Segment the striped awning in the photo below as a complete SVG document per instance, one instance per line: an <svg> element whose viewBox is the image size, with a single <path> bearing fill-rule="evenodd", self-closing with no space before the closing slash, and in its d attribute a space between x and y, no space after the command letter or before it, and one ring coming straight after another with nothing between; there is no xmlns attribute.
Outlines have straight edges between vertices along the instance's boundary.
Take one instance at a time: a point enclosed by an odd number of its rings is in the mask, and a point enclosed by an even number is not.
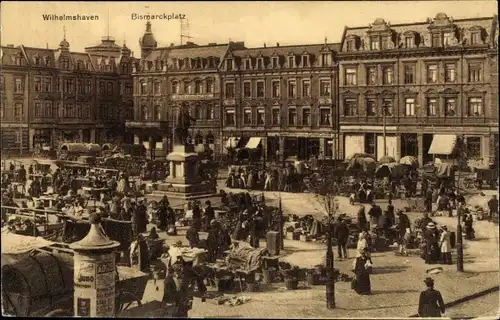
<svg viewBox="0 0 500 320"><path fill-rule="evenodd" d="M448 155L452 154L455 148L457 141L457 136L455 135L441 135L435 134L432 141L431 145L429 149L428 154Z"/></svg>
<svg viewBox="0 0 500 320"><path fill-rule="evenodd" d="M253 149L257 148L259 145L261 141L261 138L259 137L251 137L247 143L246 146L246 148Z"/></svg>

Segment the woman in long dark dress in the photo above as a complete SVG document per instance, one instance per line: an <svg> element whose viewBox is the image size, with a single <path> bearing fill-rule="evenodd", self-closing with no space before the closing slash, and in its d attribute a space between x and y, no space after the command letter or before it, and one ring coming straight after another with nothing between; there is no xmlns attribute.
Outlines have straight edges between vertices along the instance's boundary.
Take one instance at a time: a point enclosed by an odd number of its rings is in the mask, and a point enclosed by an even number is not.
<svg viewBox="0 0 500 320"><path fill-rule="evenodd" d="M358 294L363 295L367 295L371 294L370 270L366 265L367 261L371 261L368 255L368 250L365 248L360 256L356 258L355 264L355 268L354 270L356 278L355 279L356 283L355 284L354 289Z"/></svg>

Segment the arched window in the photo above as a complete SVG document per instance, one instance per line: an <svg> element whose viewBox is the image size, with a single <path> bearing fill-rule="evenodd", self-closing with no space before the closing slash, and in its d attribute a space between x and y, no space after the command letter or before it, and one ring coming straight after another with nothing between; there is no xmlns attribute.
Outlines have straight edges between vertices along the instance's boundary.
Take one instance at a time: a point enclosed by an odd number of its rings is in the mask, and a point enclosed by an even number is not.
<svg viewBox="0 0 500 320"><path fill-rule="evenodd" d="M186 81L184 83L183 93L186 94L192 94L192 87L190 82Z"/></svg>
<svg viewBox="0 0 500 320"><path fill-rule="evenodd" d="M154 83L154 92L155 94L159 94L161 93L161 89L160 82L158 82L158 81Z"/></svg>
<svg viewBox="0 0 500 320"><path fill-rule="evenodd" d="M159 105L156 105L154 108L155 120L157 121L161 121L162 117L161 108Z"/></svg>
<svg viewBox="0 0 500 320"><path fill-rule="evenodd" d="M147 83L145 81L141 81L140 84L140 91L142 95L147 94Z"/></svg>
<svg viewBox="0 0 500 320"><path fill-rule="evenodd" d="M203 85L201 81L199 80L198 79L195 83L195 94L201 94L203 89Z"/></svg>
<svg viewBox="0 0 500 320"><path fill-rule="evenodd" d="M200 106L196 106L195 109L195 119L200 120L198 119L202 119L202 107Z"/></svg>
<svg viewBox="0 0 500 320"><path fill-rule="evenodd" d="M142 106L141 115L141 120L143 121L147 121L148 119L148 113L147 106Z"/></svg>
<svg viewBox="0 0 500 320"><path fill-rule="evenodd" d="M214 109L212 105L208 105L206 108L206 119L209 120L213 120L214 118Z"/></svg>
<svg viewBox="0 0 500 320"><path fill-rule="evenodd" d="M213 93L214 91L214 83L212 79L207 79L206 82L206 93Z"/></svg>
<svg viewBox="0 0 500 320"><path fill-rule="evenodd" d="M180 88L179 82L177 81L173 81L172 84L172 94L179 94Z"/></svg>

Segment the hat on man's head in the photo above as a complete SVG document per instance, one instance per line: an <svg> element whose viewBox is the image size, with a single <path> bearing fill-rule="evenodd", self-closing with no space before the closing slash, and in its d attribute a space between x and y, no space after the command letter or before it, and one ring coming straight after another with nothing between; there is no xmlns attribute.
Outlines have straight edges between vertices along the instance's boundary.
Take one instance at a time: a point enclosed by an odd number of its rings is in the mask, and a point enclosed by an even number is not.
<svg viewBox="0 0 500 320"><path fill-rule="evenodd" d="M427 277L424 281L424 283L428 286L432 286L434 285L434 281L431 277Z"/></svg>
<svg viewBox="0 0 500 320"><path fill-rule="evenodd" d="M426 227L429 229L435 229L436 227L435 223L431 222L429 222Z"/></svg>

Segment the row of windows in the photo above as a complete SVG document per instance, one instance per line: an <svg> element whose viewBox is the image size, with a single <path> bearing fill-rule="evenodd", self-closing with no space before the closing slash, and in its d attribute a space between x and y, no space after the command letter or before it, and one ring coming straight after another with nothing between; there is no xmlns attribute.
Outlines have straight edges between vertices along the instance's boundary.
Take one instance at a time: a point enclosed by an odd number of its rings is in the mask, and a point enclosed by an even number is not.
<svg viewBox="0 0 500 320"><path fill-rule="evenodd" d="M91 119L91 107L88 105L81 105L79 104L75 105L70 103L62 106L59 109L59 115L63 118L68 118L87 119Z"/></svg>
<svg viewBox="0 0 500 320"><path fill-rule="evenodd" d="M482 82L482 69L480 63L470 63L468 66L468 82L473 83ZM444 83L455 83L457 80L457 67L455 63L446 63L444 66ZM438 64L427 64L426 71L426 83L438 83L440 78ZM404 84L416 84L416 68L415 64L408 64L404 66ZM345 85L358 85L357 68L349 67L345 69L344 80ZM369 85L376 85L379 83L378 74L378 68L375 66L368 66L366 69L366 83ZM382 67L382 84L390 85L395 83L394 76L394 68L391 66Z"/></svg>
<svg viewBox="0 0 500 320"><path fill-rule="evenodd" d="M214 93L214 81L211 79L207 79L203 81L199 80L192 82L186 81L182 82L178 81L173 81L171 89L172 94L199 94ZM139 83L140 93L142 95L146 95L149 91L149 86L146 81L142 81ZM157 81L153 83L153 94L157 95L161 94L161 83Z"/></svg>
<svg viewBox="0 0 500 320"><path fill-rule="evenodd" d="M312 124L311 109L307 107L303 107L301 110L301 117L299 121L296 107L289 107L287 113L287 124L290 126L295 126L299 125L304 126L309 126ZM251 108L243 108L243 126L260 125L265 125L266 114L264 109L256 109L254 113ZM318 121L320 126L331 126L331 108L320 108L319 119ZM236 115L234 109L225 109L224 114L224 124L227 126L236 126ZM273 108L271 111L271 125L276 126L281 124L281 112L279 108Z"/></svg>
<svg viewBox="0 0 500 320"><path fill-rule="evenodd" d="M79 79L76 81L73 79L63 79L63 92L68 93L74 93L76 82L76 92L79 94L92 94L92 80L87 80ZM34 80L34 88L35 92L52 92L52 79L49 77L44 78L36 77ZM110 81L109 82L99 81L99 93L102 94L112 95L114 90L114 83ZM23 79L19 78L15 78L14 83L14 93L24 93L24 83ZM132 94L132 86L129 84L125 84L125 94L130 95ZM56 91L59 92L60 90L60 83L59 79L56 79Z"/></svg>
<svg viewBox="0 0 500 320"><path fill-rule="evenodd" d="M283 67L288 68L307 67L311 66L309 54L304 54L299 57L295 55L288 55L285 60L278 56L271 57L269 65L270 68L279 68ZM265 69L267 67L265 63L265 57L259 57L255 59L249 58L243 58L243 70ZM331 66L332 62L332 58L331 53L327 52L321 54L320 59L321 66ZM226 59L226 70L232 70L236 69L235 60L233 59Z"/></svg>
<svg viewBox="0 0 500 320"><path fill-rule="evenodd" d="M458 38L454 32L441 32L433 32L431 36L432 47L445 47L459 44ZM384 35L373 35L369 37L369 50L386 50L391 48L390 43L392 40L390 36ZM402 34L402 46L407 49L418 47L420 43L421 36L415 32L409 31ZM465 40L472 45L482 44L484 40L481 29L472 31L469 38ZM346 51L354 51L358 48L357 44L358 40L356 36L349 36L346 40Z"/></svg>
<svg viewBox="0 0 500 320"><path fill-rule="evenodd" d="M380 107L375 99L366 99L366 116L376 116L380 113L376 112L380 110L382 115L393 116L393 99L383 99ZM472 97L468 99L467 112L467 116L472 117L483 116L483 99L479 97ZM358 116L358 100L349 98L344 100L344 116ZM439 109L438 98L426 98L426 116L439 116ZM444 112L445 116L457 116L457 104L455 98L444 98ZM404 102L404 116L416 116L416 103L415 98L406 98Z"/></svg>
<svg viewBox="0 0 500 320"><path fill-rule="evenodd" d="M153 114L151 115L147 106L142 106L141 111L141 121L162 121L167 119L164 117L162 107L159 105L155 105L153 108ZM198 106L194 108L194 113L193 117L197 120L213 120L215 117L215 110L213 106L207 105L209 106ZM177 117L179 110L178 108L174 108L172 114L174 119L177 119Z"/></svg>
<svg viewBox="0 0 500 320"><path fill-rule="evenodd" d="M246 98L250 98L254 96L260 98L265 98L265 80L258 80L256 83L256 90L254 95L253 94L252 86L251 82L243 82L242 95ZM320 80L319 91L319 95L323 97L330 97L331 93L331 80ZM281 98L281 80L271 80L271 98ZM287 83L287 97L291 98L298 97L297 81L293 80L289 80ZM225 90L224 95L226 99L235 98L235 83L231 82L227 82L225 85ZM302 80L301 97L311 97L311 85L310 80Z"/></svg>

